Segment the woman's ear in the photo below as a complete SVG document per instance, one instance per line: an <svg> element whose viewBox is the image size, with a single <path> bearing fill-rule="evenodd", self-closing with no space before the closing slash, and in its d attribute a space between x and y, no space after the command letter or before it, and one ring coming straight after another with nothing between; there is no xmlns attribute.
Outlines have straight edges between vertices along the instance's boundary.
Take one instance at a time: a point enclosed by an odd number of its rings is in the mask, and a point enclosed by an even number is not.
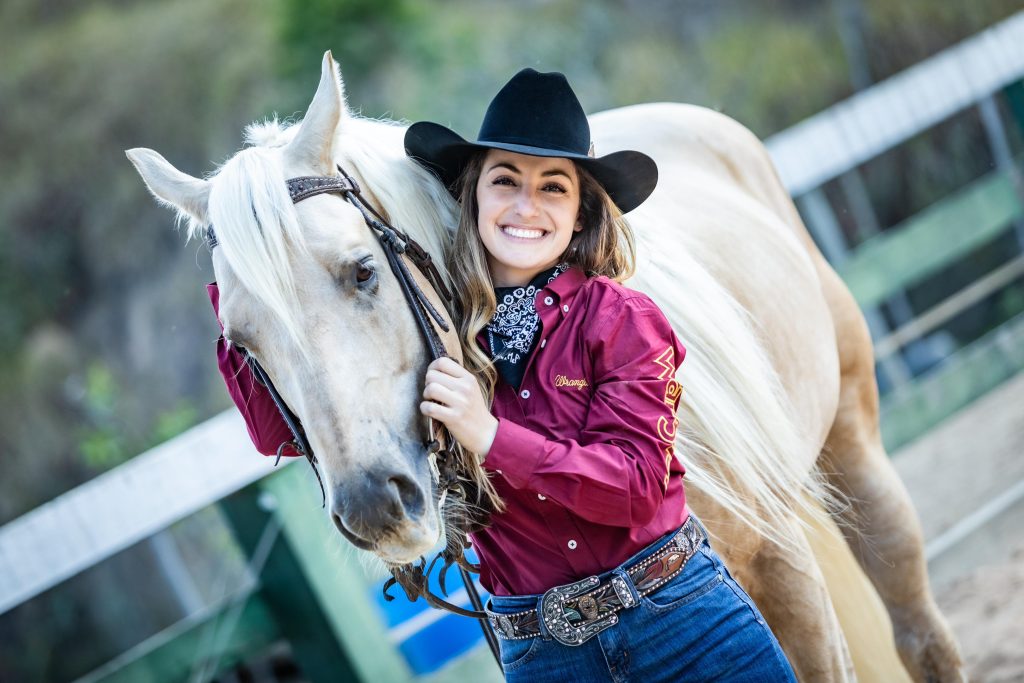
<svg viewBox="0 0 1024 683"><path fill-rule="evenodd" d="M578 214L573 230L574 232L578 232L582 231L583 227L583 219L581 214Z"/></svg>

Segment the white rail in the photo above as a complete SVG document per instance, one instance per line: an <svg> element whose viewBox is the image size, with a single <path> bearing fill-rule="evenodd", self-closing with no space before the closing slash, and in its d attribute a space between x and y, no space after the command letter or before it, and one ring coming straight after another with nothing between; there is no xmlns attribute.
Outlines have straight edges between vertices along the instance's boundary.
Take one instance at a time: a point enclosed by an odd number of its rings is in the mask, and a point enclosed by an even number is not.
<svg viewBox="0 0 1024 683"><path fill-rule="evenodd" d="M271 472L273 459L255 456L240 415L231 409L204 423L0 527L0 614L128 547L232 493Z"/></svg>
<svg viewBox="0 0 1024 683"><path fill-rule="evenodd" d="M928 542L926 546L926 559L930 562L946 552L1024 499L1024 479L1011 487L961 519L961 520L937 537Z"/></svg>
<svg viewBox="0 0 1024 683"><path fill-rule="evenodd" d="M961 42L767 139L766 144L785 186L793 196L799 196L892 147L1024 77L1024 15L1023 11Z"/></svg>

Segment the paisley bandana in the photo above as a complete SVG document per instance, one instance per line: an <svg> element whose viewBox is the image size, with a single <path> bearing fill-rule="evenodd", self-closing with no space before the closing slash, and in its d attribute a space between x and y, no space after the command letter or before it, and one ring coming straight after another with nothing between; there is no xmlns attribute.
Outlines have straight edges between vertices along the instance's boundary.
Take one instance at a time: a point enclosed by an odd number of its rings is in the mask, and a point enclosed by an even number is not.
<svg viewBox="0 0 1024 683"><path fill-rule="evenodd" d="M526 363L536 343L540 326L540 319L535 307L535 297L538 291L551 282L568 268L567 264L561 263L553 268L539 273L527 286L495 288L497 307L494 315L485 328L493 362L501 378L512 386L518 389L524 375Z"/></svg>

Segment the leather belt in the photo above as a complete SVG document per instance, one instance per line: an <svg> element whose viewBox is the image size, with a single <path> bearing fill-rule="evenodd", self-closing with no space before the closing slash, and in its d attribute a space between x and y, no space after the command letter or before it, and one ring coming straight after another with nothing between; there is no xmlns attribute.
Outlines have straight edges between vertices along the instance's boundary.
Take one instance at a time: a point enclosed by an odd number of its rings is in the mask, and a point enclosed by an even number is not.
<svg viewBox="0 0 1024 683"><path fill-rule="evenodd" d="M510 640L521 640L541 635L541 620L546 632L558 642L571 646L577 646L618 622L617 612L635 606L641 598L653 593L681 573L690 558L697 553L701 543L705 538L705 531L691 514L677 533L655 553L631 566L625 566L610 573L603 580L595 575L573 583L555 587L542 594L539 608L511 614L499 614L488 610L488 618L496 632L503 638Z"/></svg>

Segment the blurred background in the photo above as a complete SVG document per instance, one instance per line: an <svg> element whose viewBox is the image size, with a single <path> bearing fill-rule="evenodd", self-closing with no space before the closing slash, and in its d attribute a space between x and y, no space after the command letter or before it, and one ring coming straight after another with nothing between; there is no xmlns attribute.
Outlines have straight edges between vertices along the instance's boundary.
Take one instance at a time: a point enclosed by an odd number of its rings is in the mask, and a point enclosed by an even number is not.
<svg viewBox="0 0 1024 683"><path fill-rule="evenodd" d="M979 34L1019 22L1020 0L519 0L247 0L5 0L0 10L0 161L4 186L0 203L0 560L42 577L63 546L89 545L89 538L40 537L32 516L102 474L125 485L125 495L146 495L146 480L119 478L116 468L231 407L214 363L217 328L202 285L213 279L205 246L185 243L169 212L156 206L123 154L128 147L149 146L192 175L207 174L239 148L244 125L271 115L298 118L316 87L322 53L330 48L341 65L350 106L368 116L439 121L473 137L489 97L521 66L565 71L589 113L638 102L675 101L705 105L734 117L767 141L814 237L862 302L875 334L886 441L922 512L936 585L960 587L948 609L983 614L986 597L975 592L974 570L985 564L1005 573L1024 537L1008 535L1024 517L1019 503L1024 435L1023 210L1019 168L1024 120L1024 68L960 102L950 96L941 69L976 83L1005 68L999 49L968 52ZM420 612L388 612L379 598L379 575L340 548L327 554L359 588L339 603L368 619L357 630L381 634L387 655L352 652L352 640L319 647L315 635L295 635L271 600L257 601L272 566L283 575L314 563L296 546L281 560L278 535L297 519L319 519L317 492L306 468L290 467L274 483L248 488L217 505L203 505L46 584L0 604L0 681L147 680L362 680L483 679L478 632L461 625L407 626ZM867 150L842 167L824 170L808 121L829 125L863 102L853 146ZM900 138L878 142L872 135L892 122L878 83L902 83L894 102L937 112L930 122L905 126ZM1007 680L1024 674L1023 661L996 657L984 642L968 655L976 680ZM347 663L321 679L304 649L339 647ZM295 488L306 511L284 512L284 492ZM324 627L347 632L346 617L325 611ZM973 527L956 525L995 504ZM235 425L233 449L248 447ZM1021 572L1000 578L1024 588ZM800 175L801 148L812 171ZM213 437L188 447L209 449Z"/></svg>

